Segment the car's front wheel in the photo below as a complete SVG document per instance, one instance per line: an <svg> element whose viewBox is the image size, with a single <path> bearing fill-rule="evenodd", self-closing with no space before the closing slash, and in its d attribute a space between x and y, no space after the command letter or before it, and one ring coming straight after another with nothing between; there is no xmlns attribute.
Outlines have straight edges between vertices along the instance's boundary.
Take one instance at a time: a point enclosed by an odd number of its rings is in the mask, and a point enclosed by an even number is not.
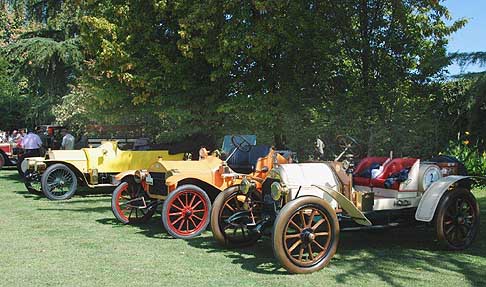
<svg viewBox="0 0 486 287"><path fill-rule="evenodd" d="M112 195L111 206L114 215L119 221L125 224L134 224L147 222L153 215L155 211L156 202L149 199L145 196L145 192L140 184L133 181L133 179L129 178L116 187Z"/></svg>
<svg viewBox="0 0 486 287"><path fill-rule="evenodd" d="M311 196L304 196L287 203L281 210L274 223L274 231L272 237L274 253L280 263L291 273L309 273L317 271L327 266L337 250L339 235L339 223L335 212L329 203L320 198Z"/></svg>
<svg viewBox="0 0 486 287"><path fill-rule="evenodd" d="M463 188L456 188L455 190L447 191L442 197L436 210L435 223L436 234L440 244L444 247L451 250L462 250L468 248L473 242L479 232L480 218L479 207L476 199L472 193L467 189Z"/></svg>
<svg viewBox="0 0 486 287"><path fill-rule="evenodd" d="M68 199L72 197L76 191L77 187L77 179L75 173L67 166L63 164L55 164L48 167L42 175L41 180L42 187L42 191L46 197L52 200L64 200Z"/></svg>
<svg viewBox="0 0 486 287"><path fill-rule="evenodd" d="M162 222L167 232L175 238L190 239L200 235L208 226L210 219L211 202L205 191L194 185L187 184L179 187L175 190L169 193L169 195L164 202L162 213Z"/></svg>

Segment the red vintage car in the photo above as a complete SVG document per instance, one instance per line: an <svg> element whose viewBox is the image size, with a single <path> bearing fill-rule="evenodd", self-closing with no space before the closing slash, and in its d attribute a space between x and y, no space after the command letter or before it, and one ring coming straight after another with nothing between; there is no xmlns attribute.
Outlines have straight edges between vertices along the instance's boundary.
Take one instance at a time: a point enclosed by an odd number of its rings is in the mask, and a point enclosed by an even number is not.
<svg viewBox="0 0 486 287"><path fill-rule="evenodd" d="M15 143L0 143L0 169L2 169L4 165L5 166L15 166L17 163L18 159L22 152L22 149Z"/></svg>

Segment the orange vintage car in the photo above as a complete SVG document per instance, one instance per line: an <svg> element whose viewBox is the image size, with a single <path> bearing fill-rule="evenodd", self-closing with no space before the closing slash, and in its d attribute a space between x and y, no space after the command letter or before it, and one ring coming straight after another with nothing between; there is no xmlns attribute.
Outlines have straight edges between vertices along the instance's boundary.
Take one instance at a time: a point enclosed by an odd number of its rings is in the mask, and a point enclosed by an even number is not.
<svg viewBox="0 0 486 287"><path fill-rule="evenodd" d="M205 230L210 220L210 212L212 202L220 192L229 187L239 183L247 177L258 181L262 181L275 164L287 163L292 161L292 153L287 151L277 151L267 145L256 145L256 138L253 143L250 136L233 136L225 138L230 140L230 144L224 143L223 147L229 147L227 159L223 159L215 152L208 156L202 149L200 161L166 161L161 159L156 162L147 170L130 171L119 174L116 178L121 182L112 195L112 210L116 218L125 224L142 222L150 219L156 211L158 206L162 205L162 221L165 228L173 237L188 239L197 236Z"/></svg>

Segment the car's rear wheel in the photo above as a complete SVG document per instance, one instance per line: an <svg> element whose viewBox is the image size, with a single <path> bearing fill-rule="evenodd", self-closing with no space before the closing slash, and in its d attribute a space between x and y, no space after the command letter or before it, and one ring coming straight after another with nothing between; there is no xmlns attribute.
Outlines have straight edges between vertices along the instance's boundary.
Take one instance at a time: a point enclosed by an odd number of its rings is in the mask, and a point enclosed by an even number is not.
<svg viewBox="0 0 486 287"><path fill-rule="evenodd" d="M219 194L214 201L211 213L211 229L214 237L219 244L232 248L248 246L256 243L261 236L260 233L248 229L248 224L254 223L259 221L261 216L261 203L259 198L255 195L248 197L239 192L239 186L235 186L227 189ZM240 212L240 216L231 222L226 222L229 218ZM242 214L247 211L249 214ZM249 211L251 206L251 214Z"/></svg>
<svg viewBox="0 0 486 287"><path fill-rule="evenodd" d="M55 164L48 167L42 175L41 179L42 187L42 191L46 197L52 200L64 200L68 199L72 197L76 191L77 187L77 179L75 174L70 168L63 164Z"/></svg>
<svg viewBox="0 0 486 287"><path fill-rule="evenodd" d="M451 250L462 250L468 248L473 242L479 232L480 218L479 207L477 201L471 192L464 188L456 188L455 190L447 191L442 197L436 210L435 223L436 234L440 244L444 247Z"/></svg>
<svg viewBox="0 0 486 287"><path fill-rule="evenodd" d="M114 215L119 221L125 224L134 224L147 222L153 215L155 211L155 202L147 198L141 185L134 182L132 178L127 180L118 185L112 194L111 207Z"/></svg>
<svg viewBox="0 0 486 287"><path fill-rule="evenodd" d="M334 255L338 246L339 232L339 223L335 212L328 202L320 198L311 196L305 196L292 201L284 206L277 217L274 224L274 231L272 237L274 253L280 263L291 273L309 273L317 271L327 266Z"/></svg>
<svg viewBox="0 0 486 287"><path fill-rule="evenodd" d="M4 154L2 153L0 153L0 170L2 169L6 162L7 161Z"/></svg>
<svg viewBox="0 0 486 287"><path fill-rule="evenodd" d="M197 186L187 184L189 185L183 185L171 192L163 204L162 217L162 221L165 228L170 235L176 238L189 239L193 238L201 234L207 227L209 222L211 206L211 202L206 192Z"/></svg>

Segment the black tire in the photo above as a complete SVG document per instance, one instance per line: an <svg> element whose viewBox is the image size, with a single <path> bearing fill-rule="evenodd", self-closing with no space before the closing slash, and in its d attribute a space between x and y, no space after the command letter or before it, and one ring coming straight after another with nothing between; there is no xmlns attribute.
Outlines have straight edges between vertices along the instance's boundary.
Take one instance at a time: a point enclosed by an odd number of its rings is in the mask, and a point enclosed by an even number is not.
<svg viewBox="0 0 486 287"><path fill-rule="evenodd" d="M25 173L23 171L21 165L22 167L22 163L24 159L25 158L19 158L16 164L15 163L17 171L21 178L24 178L25 177Z"/></svg>
<svg viewBox="0 0 486 287"><path fill-rule="evenodd" d="M317 271L327 266L337 250L339 238L339 223L335 212L329 203L320 198L311 196L305 196L294 200L285 205L278 214L274 224L274 230L272 236L272 243L275 256L285 269L291 273L309 273ZM306 258L303 257L305 252Z"/></svg>
<svg viewBox="0 0 486 287"><path fill-rule="evenodd" d="M29 193L36 194L40 194L42 193L41 189L41 185L40 182L37 181L36 184L31 181L27 180L24 180L24 184Z"/></svg>
<svg viewBox="0 0 486 287"><path fill-rule="evenodd" d="M111 207L114 216L121 222L125 224L132 224L145 223L154 215L156 207L146 195L141 185L134 182L132 177L124 180L121 184L119 184L112 194ZM125 204L120 202L122 198L128 200ZM146 206L146 208L139 208L142 206ZM123 206L127 206L126 207L122 209Z"/></svg>
<svg viewBox="0 0 486 287"><path fill-rule="evenodd" d="M179 187L170 193L164 202L162 212L162 222L167 232L175 238L186 239L190 239L200 235L207 227L210 221L211 206L211 202L206 192L202 189L194 185L187 184Z"/></svg>
<svg viewBox="0 0 486 287"><path fill-rule="evenodd" d="M237 226L233 226L224 222L224 219L239 211L243 211L243 203L238 200L238 195L245 197L246 196L241 194L239 186L234 186L225 190L218 195L213 203L213 206L211 212L211 229L213 236L220 245L231 248L235 248L249 246L255 244L261 236L261 234L255 231L251 231L246 228L244 222ZM254 217L261 217L261 205L259 210L255 210ZM230 233L226 231L231 230ZM256 218L255 221L259 221Z"/></svg>
<svg viewBox="0 0 486 287"><path fill-rule="evenodd" d="M63 164L55 164L48 167L42 175L41 179L42 187L42 191L46 197L52 200L65 200L71 198L75 193L77 189L77 178L74 172L70 168ZM64 189L66 186L66 190Z"/></svg>
<svg viewBox="0 0 486 287"><path fill-rule="evenodd" d="M7 159L6 159L4 154L2 153L4 152L0 153L0 171L6 163L7 161Z"/></svg>
<svg viewBox="0 0 486 287"><path fill-rule="evenodd" d="M468 248L474 241L479 231L480 225L480 217L479 206L475 197L468 189L458 187L451 191L447 191L442 197L437 207L435 215L435 228L437 237L441 246L450 250L462 250Z"/></svg>

